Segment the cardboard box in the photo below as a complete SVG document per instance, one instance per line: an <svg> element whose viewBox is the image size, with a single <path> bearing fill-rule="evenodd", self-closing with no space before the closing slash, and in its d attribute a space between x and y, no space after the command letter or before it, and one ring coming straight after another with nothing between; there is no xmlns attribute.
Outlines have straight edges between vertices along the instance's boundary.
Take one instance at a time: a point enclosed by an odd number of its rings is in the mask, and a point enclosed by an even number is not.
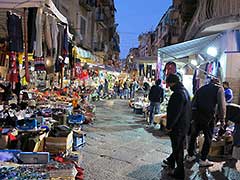
<svg viewBox="0 0 240 180"><path fill-rule="evenodd" d="M164 126L165 128L166 126L166 114L157 114L155 115L154 116L154 121L156 124L160 124Z"/></svg>
<svg viewBox="0 0 240 180"><path fill-rule="evenodd" d="M209 153L208 155L212 157L220 156L224 155L224 151L225 141L223 140L221 140L216 142L214 141L213 141L210 148ZM204 141L204 137L205 136L201 135L198 137L198 141L199 151L201 152L203 145Z"/></svg>
<svg viewBox="0 0 240 180"><path fill-rule="evenodd" d="M46 151L51 153L53 154L57 154L63 152L70 151L72 150L73 140L73 132L72 132L70 133L69 133L67 137L47 137L45 140L45 149Z"/></svg>

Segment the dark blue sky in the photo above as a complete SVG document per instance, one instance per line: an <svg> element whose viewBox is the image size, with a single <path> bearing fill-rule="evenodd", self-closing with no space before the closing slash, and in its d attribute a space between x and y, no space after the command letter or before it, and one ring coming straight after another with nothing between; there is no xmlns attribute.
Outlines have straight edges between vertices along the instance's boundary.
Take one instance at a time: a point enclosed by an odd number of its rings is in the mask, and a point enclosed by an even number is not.
<svg viewBox="0 0 240 180"><path fill-rule="evenodd" d="M142 33L142 32L146 32L152 30L154 30L162 16L167 9L171 4L172 0L115 0L115 5L117 10L116 15L116 21L119 25L118 27L118 31L120 35L120 43L121 53L120 57L122 58L126 58L126 56L129 50L129 48L138 46L138 35Z"/></svg>

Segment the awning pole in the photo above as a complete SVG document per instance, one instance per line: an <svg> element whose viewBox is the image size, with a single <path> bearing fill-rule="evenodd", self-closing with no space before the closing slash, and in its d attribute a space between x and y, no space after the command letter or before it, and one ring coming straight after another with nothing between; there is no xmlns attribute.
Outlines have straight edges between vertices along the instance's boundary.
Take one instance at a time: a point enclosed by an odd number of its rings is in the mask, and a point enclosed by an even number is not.
<svg viewBox="0 0 240 180"><path fill-rule="evenodd" d="M25 73L26 81L29 82L30 82L29 68L28 59L28 45L27 30L27 26L26 17L26 13L27 9L25 7L24 10L24 15L23 19L24 23L24 44L25 48L24 46L25 63Z"/></svg>

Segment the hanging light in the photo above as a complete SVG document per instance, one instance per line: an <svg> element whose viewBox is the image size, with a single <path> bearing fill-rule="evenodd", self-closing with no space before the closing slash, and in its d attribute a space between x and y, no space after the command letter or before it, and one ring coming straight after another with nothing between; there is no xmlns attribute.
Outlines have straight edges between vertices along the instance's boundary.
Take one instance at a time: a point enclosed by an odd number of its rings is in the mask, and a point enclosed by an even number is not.
<svg viewBox="0 0 240 180"><path fill-rule="evenodd" d="M207 54L213 57L216 57L218 53L217 49L214 47L209 47L207 50Z"/></svg>
<svg viewBox="0 0 240 180"><path fill-rule="evenodd" d="M198 64L197 60L193 59L192 58L191 63L193 66L197 66Z"/></svg>

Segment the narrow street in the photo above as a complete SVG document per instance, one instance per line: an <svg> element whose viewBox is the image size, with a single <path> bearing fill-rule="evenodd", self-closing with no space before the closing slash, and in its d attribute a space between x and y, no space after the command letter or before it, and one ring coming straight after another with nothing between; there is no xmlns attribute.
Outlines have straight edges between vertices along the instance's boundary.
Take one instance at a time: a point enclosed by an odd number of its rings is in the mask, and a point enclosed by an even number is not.
<svg viewBox="0 0 240 180"><path fill-rule="evenodd" d="M159 131L153 130L150 132L146 130L143 116L134 114L128 106L128 102L124 100L115 99L117 100L105 100L97 102L97 118L92 126L85 126L84 129L87 133L86 141L87 141L86 145L83 149L83 158L82 163L85 170L85 180L124 180L126 179L131 180L137 179L142 180L172 179L167 176L165 170L161 167L162 160L166 158L171 152L170 140L165 136L161 137ZM226 168L224 172L220 172L224 162L220 162L208 169L199 169L197 163L187 166L187 179L191 179L195 180L200 179L228 179L239 179L239 172L230 168Z"/></svg>

